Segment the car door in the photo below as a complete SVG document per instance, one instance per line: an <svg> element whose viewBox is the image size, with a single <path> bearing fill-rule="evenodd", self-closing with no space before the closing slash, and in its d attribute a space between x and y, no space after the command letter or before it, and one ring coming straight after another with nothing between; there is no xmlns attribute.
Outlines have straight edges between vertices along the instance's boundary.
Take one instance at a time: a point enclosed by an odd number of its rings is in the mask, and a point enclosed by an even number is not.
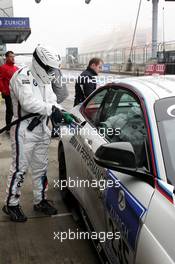
<svg viewBox="0 0 175 264"><path fill-rule="evenodd" d="M117 96L118 90L114 90L107 86L105 96L103 100L100 100L101 103L97 111L93 114L94 104L94 101L99 101L97 100L103 92L99 90L94 97L90 98L89 102L87 103L82 111L82 113L87 122L84 128L84 134L82 138L83 151L84 153L82 161L82 167L84 178L88 180L88 182L93 183L91 188L85 188L84 199L84 206L91 222L94 228L98 233L102 232L106 232L106 224L105 205L104 200L106 188L106 180L108 176L107 170L98 166L95 162L93 158L94 154L99 146L108 142L106 135L105 137L106 130L100 121L105 113L113 106ZM118 183L116 179L116 186ZM101 125L99 127L99 121ZM113 131L109 131L110 134Z"/></svg>
<svg viewBox="0 0 175 264"><path fill-rule="evenodd" d="M102 137L99 142L96 139L95 133L94 126L89 125L89 123L94 124L98 114L100 112L102 103L105 99L106 94L108 93L108 89L106 87L105 89L101 89L92 96L86 104L86 107L82 106L83 110L81 110L84 117L87 123L83 122L83 127L79 128L77 132L73 134L69 142L73 145L74 151L69 151L69 157L74 160L74 169L71 174L71 178L77 182L76 186L71 190L77 198L82 206L86 211L89 206L88 201L86 195L87 190L91 184L92 180L89 176L89 171L94 171L95 175L99 174L105 170L98 166L98 173L96 170L96 165L94 161L91 146L97 141L99 145L105 143ZM76 168L78 166L78 162L80 167L81 165L82 171L79 175L75 175L74 171L77 171ZM91 143L92 140L92 145Z"/></svg>
<svg viewBox="0 0 175 264"><path fill-rule="evenodd" d="M111 263L121 263L123 264L134 263L138 238L154 191L154 187L149 183L138 178L125 173L117 172L108 169L106 172L107 176L107 180L119 181L120 185L108 188L104 191L106 223L106 232L120 232L120 239L107 240L105 244L105 249ZM119 87L112 88L109 96L113 100L106 100L103 106L97 125L98 129L105 128L105 138L108 143L117 142L130 142L135 152L137 165L138 168L149 175L152 173L151 162L147 137L147 128L145 124L145 119L139 99L136 94L125 88Z"/></svg>

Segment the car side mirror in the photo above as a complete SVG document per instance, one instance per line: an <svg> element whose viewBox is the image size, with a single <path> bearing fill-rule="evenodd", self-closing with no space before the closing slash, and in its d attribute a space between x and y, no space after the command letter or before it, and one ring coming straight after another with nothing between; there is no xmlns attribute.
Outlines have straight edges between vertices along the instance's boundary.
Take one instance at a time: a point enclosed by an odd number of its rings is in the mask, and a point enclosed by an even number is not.
<svg viewBox="0 0 175 264"><path fill-rule="evenodd" d="M116 142L112 143L101 145L97 150L94 157L95 162L100 166L103 167L118 171L127 170L137 171L135 170L137 169L136 162L136 158L134 150L130 142Z"/></svg>

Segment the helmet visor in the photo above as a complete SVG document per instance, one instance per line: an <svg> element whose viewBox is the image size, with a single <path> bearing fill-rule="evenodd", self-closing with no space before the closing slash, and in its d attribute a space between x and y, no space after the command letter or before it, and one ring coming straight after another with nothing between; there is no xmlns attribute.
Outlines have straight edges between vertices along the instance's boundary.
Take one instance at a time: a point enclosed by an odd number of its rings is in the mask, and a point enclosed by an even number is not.
<svg viewBox="0 0 175 264"><path fill-rule="evenodd" d="M49 66L45 66L47 67L46 72L50 81L53 81L55 78L55 71L56 69Z"/></svg>
<svg viewBox="0 0 175 264"><path fill-rule="evenodd" d="M46 72L49 76L55 76L55 71L56 69L49 66L45 66L47 67Z"/></svg>

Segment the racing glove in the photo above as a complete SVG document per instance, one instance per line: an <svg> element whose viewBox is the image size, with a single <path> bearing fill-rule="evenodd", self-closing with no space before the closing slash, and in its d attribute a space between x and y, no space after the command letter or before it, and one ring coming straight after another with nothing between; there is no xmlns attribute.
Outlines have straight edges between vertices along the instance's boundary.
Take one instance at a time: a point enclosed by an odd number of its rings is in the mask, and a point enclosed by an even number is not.
<svg viewBox="0 0 175 264"><path fill-rule="evenodd" d="M74 120L74 119L73 115L67 112L63 111L62 111L58 108L54 106L53 105L52 110L51 119L53 124L56 125L58 125L63 120L66 122L64 123L71 124Z"/></svg>
<svg viewBox="0 0 175 264"><path fill-rule="evenodd" d="M52 113L50 117L53 125L57 125L57 124L61 123L61 122L63 118L63 114L60 109L55 106L52 106Z"/></svg>

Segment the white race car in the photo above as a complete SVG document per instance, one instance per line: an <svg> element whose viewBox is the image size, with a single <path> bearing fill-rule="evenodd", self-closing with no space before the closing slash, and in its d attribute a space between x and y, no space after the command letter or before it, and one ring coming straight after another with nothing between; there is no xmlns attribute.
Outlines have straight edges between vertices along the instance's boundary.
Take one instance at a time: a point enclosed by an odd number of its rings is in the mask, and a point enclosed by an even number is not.
<svg viewBox="0 0 175 264"><path fill-rule="evenodd" d="M112 263L129 264L133 263L146 264L166 264L175 263L175 162L175 76L147 76L145 77L129 78L101 87L88 97L82 105L73 108L72 112L79 120L81 125L62 126L58 149L60 181L67 182L66 188L62 190L65 198L73 195L80 206L88 227L91 232L107 234L104 240L96 244L104 263Z"/></svg>

